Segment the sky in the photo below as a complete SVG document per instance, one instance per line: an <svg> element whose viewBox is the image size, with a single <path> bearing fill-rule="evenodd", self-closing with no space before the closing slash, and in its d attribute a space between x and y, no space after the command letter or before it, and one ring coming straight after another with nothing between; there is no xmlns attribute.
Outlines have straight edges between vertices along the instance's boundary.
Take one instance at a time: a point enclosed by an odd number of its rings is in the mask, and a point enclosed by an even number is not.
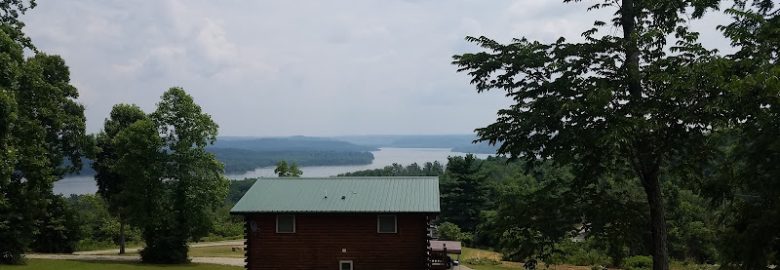
<svg viewBox="0 0 780 270"><path fill-rule="evenodd" d="M41 51L62 56L70 67L72 84L79 89L81 103L86 107L87 132L99 131L112 106L118 103L134 103L150 113L164 91L173 86L183 87L220 126L220 136L326 136L382 134L467 134L494 121L498 110L512 103L499 91L477 94L466 73L457 73L452 61L452 55L480 50L463 39L467 36L485 36L504 42L520 37L549 42L562 36L574 41L597 19L607 21L611 11L586 12L586 4L568 4L551 0L280 0L268 1L224 0L216 1L186 0L76 0L72 1L38 0L38 7L25 14L26 32ZM728 16L714 14L690 25L702 33L701 40L708 47L728 51L728 43L714 27L728 22Z"/></svg>

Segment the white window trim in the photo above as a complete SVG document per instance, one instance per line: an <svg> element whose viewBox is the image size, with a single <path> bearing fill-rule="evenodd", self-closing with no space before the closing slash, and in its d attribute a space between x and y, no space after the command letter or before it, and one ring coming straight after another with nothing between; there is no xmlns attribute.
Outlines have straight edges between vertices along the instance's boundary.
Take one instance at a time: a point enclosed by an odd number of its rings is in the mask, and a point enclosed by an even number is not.
<svg viewBox="0 0 780 270"><path fill-rule="evenodd" d="M377 233L388 234L394 234L398 232L398 225L397 216L395 215L377 215ZM380 230L381 228L380 224L381 226L380 218L383 217L389 217L387 216L392 216L394 220L394 230L391 232L383 232Z"/></svg>
<svg viewBox="0 0 780 270"><path fill-rule="evenodd" d="M277 215L276 218L276 233L284 234L285 233L296 233L297 226L296 217L295 215L291 215L283 214L281 215ZM280 232L279 229L279 217L281 216L292 216L293 222L293 228L292 232Z"/></svg>
<svg viewBox="0 0 780 270"><path fill-rule="evenodd" d="M352 260L340 260L339 263L339 270L342 270L342 265L346 263L348 263L350 266L350 268L348 269L352 270L354 269L353 262Z"/></svg>

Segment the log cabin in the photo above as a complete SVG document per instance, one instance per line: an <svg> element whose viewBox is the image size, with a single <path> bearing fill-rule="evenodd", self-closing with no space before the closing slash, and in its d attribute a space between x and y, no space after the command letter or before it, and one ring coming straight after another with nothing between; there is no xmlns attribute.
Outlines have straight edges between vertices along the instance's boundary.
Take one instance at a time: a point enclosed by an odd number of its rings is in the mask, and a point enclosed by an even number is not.
<svg viewBox="0 0 780 270"><path fill-rule="evenodd" d="M230 212L235 215L243 215L245 222L245 267L249 270L273 269L364 270L408 270L431 269L430 230L433 221L440 211L439 182L437 177L331 177L327 178L270 178L257 180Z"/></svg>

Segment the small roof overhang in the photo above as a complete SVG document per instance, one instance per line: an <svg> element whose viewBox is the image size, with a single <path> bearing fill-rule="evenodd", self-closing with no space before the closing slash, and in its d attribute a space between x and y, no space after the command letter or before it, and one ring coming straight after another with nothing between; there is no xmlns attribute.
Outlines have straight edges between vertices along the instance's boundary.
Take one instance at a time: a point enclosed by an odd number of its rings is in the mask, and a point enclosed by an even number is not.
<svg viewBox="0 0 780 270"><path fill-rule="evenodd" d="M430 243L431 251L436 252L445 252L445 250L447 254L461 254L462 250L461 246L461 242L457 241L447 241L435 240L431 240Z"/></svg>

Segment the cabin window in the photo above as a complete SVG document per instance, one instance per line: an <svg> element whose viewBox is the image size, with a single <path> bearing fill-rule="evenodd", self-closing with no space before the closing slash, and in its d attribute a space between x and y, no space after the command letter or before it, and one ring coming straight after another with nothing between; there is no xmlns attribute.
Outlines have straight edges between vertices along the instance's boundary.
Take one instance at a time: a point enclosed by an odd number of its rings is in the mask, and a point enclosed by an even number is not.
<svg viewBox="0 0 780 270"><path fill-rule="evenodd" d="M397 220L395 215L379 215L378 218L378 223L377 225L378 229L378 233L397 233Z"/></svg>
<svg viewBox="0 0 780 270"><path fill-rule="evenodd" d="M277 215L276 230L277 233L295 233L296 226L295 221L295 216L293 215Z"/></svg>
<svg viewBox="0 0 780 270"><path fill-rule="evenodd" d="M344 262L343 260L339 262L340 267L338 268L341 270L353 270L353 263L351 260L345 261Z"/></svg>

